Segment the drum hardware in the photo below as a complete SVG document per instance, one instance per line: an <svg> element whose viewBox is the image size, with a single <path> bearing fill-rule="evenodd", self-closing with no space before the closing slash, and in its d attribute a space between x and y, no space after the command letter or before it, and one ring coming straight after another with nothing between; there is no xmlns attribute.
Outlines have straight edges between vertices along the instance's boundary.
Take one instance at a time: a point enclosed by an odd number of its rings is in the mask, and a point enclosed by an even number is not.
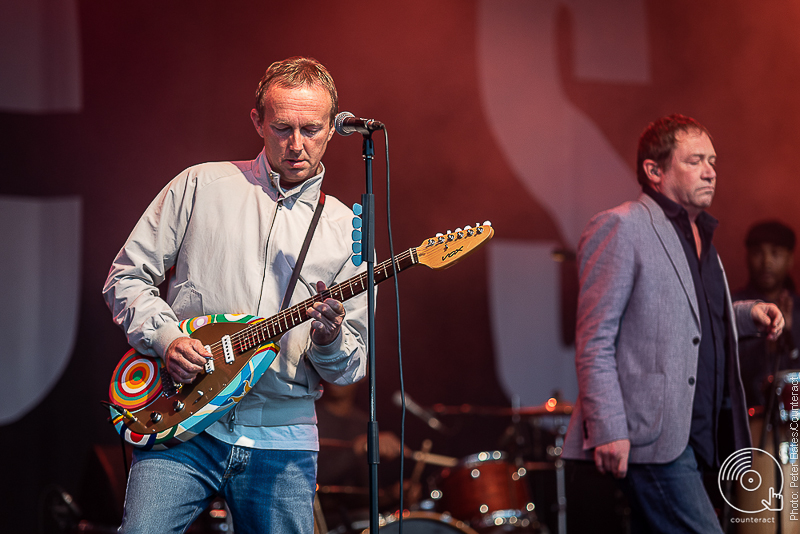
<svg viewBox="0 0 800 534"><path fill-rule="evenodd" d="M555 470L555 464L551 462L539 461L527 461L523 463L525 467L528 471L538 471Z"/></svg>
<svg viewBox="0 0 800 534"><path fill-rule="evenodd" d="M556 474L557 516L558 534L566 534L566 491L564 465L564 460L560 457L563 451L564 437L566 433L566 427L562 426L556 437L555 444L552 448L552 451L548 450L555 459L554 463Z"/></svg>
<svg viewBox="0 0 800 534"><path fill-rule="evenodd" d="M441 467L453 467L458 464L459 460L457 458L443 455L434 454L422 451L415 451L405 450L405 456L423 464L425 463Z"/></svg>
<svg viewBox="0 0 800 534"><path fill-rule="evenodd" d="M571 415L573 408L571 403L563 401L559 401L555 398L551 398L543 404L538 406L513 408L503 407L487 407L464 404L457 406L449 406L441 404L435 404L430 408L434 413L442 415L470 415L493 416L509 417L510 416L535 416L558 415Z"/></svg>
<svg viewBox="0 0 800 534"><path fill-rule="evenodd" d="M773 360L772 380L767 398L767 405L764 415L761 436L759 442L759 448L763 450L766 446L767 438L771 431L773 451L779 452L781 447L781 441L790 441L786 439L781 439L780 434L785 434L788 429L787 422L792 421L797 421L800 414L800 371L796 370L779 371L781 357L772 349L767 349L767 356ZM782 514L778 510L775 516L776 532L782 532L783 522ZM780 474L780 467L776 466L776 479Z"/></svg>
<svg viewBox="0 0 800 534"><path fill-rule="evenodd" d="M512 407L489 407L466 404L455 406L434 404L430 410L437 415L466 415L500 417L511 417L512 423L505 435L507 445L516 447L517 464L530 471L554 470L556 479L556 491L557 533L566 534L566 490L564 466L562 456L564 440L573 408L572 403L559 399L559 394L555 394L540 406L520 407L516 401ZM524 418L533 428L543 430L554 437L554 444L547 446L546 452L547 461L526 462L522 461L519 422ZM485 524L495 522L508 526L515 514L499 514L496 518L491 515L494 510L503 510L499 508L493 508L487 503L481 503L486 504L488 511L480 517L478 524L473 522L473 526L481 530ZM451 505L446 490L433 484L430 498L436 502L437 509L446 510L459 518L459 514L449 509ZM518 511L526 509L518 504L508 509ZM521 523L517 515L517 526ZM468 516L463 518L469 520Z"/></svg>
<svg viewBox="0 0 800 534"><path fill-rule="evenodd" d="M426 463L420 459L416 461L411 477L409 479L407 494L408 502L405 506L413 507L420 499L421 493L419 489L419 481ZM425 439L422 444L419 452L421 458L429 453L432 447L432 441L429 439Z"/></svg>
<svg viewBox="0 0 800 534"><path fill-rule="evenodd" d="M321 505L319 499L319 494L316 492L313 504L314 532L314 534L324 534L328 532L328 528L326 523Z"/></svg>

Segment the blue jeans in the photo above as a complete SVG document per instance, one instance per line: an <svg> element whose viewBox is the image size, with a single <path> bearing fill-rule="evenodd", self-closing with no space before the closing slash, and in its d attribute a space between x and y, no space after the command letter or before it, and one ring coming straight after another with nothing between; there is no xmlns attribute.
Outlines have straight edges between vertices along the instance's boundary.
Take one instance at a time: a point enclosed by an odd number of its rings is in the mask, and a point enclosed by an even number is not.
<svg viewBox="0 0 800 534"><path fill-rule="evenodd" d="M620 481L623 490L630 503L632 510L632 532L637 533L723 533L713 506L704 487L702 474L691 446L687 446L684 452L673 462L666 464L630 464L626 478Z"/></svg>
<svg viewBox="0 0 800 534"><path fill-rule="evenodd" d="M312 451L250 449L226 444L202 432L189 441L165 451L151 451L135 450L126 493L124 516L119 532L125 534L156 533L182 533L208 505L211 499L218 494L225 498L231 511L235 533L240 534L270 533L279 534L312 534L317 453Z"/></svg>

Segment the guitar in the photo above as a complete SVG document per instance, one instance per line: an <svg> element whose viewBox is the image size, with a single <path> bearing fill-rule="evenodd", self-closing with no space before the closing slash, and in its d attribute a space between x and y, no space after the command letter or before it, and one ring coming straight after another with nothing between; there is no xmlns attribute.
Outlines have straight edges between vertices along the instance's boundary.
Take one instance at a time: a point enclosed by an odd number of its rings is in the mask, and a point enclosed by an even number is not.
<svg viewBox="0 0 800 534"><path fill-rule="evenodd" d="M201 316L181 321L179 327L185 334L201 341L213 356L192 383L184 384L174 382L160 358L143 355L132 349L125 354L114 370L109 389L110 402L104 403L108 406L115 429L128 443L143 449L163 450L187 441L210 426L238 403L269 367L277 356L279 348L277 343L283 333L309 319L305 311L315 303L331 297L342 302L367 290L367 273L364 272L329 288L313 297L286 309L269 318L227 314ZM467 227L426 239L423 243L375 266L374 279L376 284L391 278L395 273L420 264L439 270L455 264L491 238L494 232L488 221L473 228Z"/></svg>

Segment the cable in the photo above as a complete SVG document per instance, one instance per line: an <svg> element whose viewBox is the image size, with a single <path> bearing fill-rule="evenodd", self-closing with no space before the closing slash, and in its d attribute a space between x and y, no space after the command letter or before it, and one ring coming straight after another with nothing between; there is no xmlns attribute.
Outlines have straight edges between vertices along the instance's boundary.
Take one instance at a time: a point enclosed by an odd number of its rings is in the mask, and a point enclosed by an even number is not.
<svg viewBox="0 0 800 534"><path fill-rule="evenodd" d="M404 499L405 490L404 485L405 432L405 424L406 410L402 355L401 332L401 319L399 289L399 269L395 259L393 244L391 217L390 172L388 129L384 128L386 169L386 208L390 258L395 262L394 269L394 279L397 325L397 337L399 376L399 386L402 397L401 414L400 445L400 483L399 522L398 526L399 534L403 534L403 521Z"/></svg>

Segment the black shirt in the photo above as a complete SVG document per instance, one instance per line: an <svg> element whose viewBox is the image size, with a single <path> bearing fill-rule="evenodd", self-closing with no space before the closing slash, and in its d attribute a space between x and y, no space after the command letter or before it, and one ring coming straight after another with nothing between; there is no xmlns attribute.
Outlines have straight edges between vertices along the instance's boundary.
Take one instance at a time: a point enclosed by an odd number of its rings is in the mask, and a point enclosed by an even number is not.
<svg viewBox="0 0 800 534"><path fill-rule="evenodd" d="M699 258L688 213L683 207L649 187L645 186L643 191L657 202L671 222L683 247L692 276L697 299L701 330L699 345L698 366L695 379L691 429L689 441L698 457L710 467L719 467L719 449L717 441L720 414L727 392L725 376L727 330L724 277L712 239L719 221L705 212L701 212L695 220L701 241L702 249Z"/></svg>

